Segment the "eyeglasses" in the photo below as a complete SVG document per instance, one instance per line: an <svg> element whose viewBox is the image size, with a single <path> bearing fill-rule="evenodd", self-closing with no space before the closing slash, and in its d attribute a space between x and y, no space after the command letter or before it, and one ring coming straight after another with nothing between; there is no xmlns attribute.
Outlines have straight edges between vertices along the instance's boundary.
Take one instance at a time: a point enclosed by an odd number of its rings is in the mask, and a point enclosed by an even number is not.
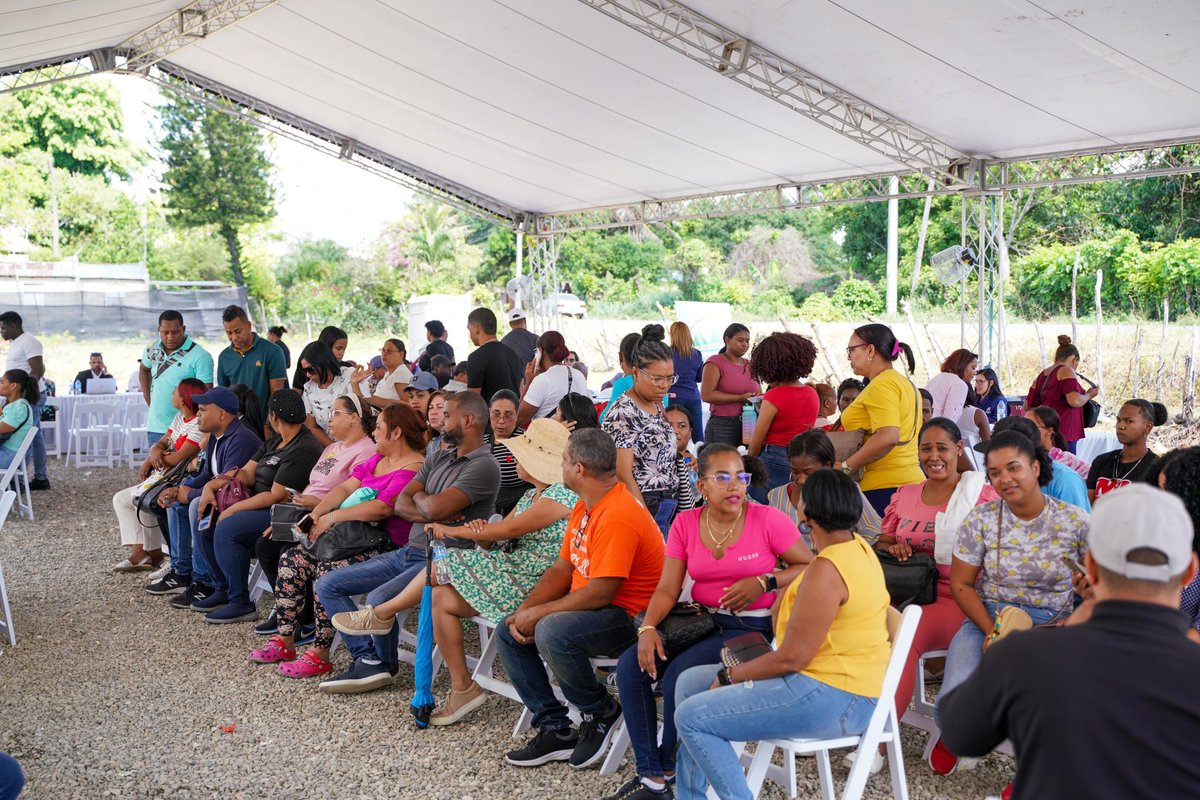
<svg viewBox="0 0 1200 800"><path fill-rule="evenodd" d="M582 546L584 534L589 521L589 515L586 511L581 518L578 527L572 533L572 547L578 549Z"/></svg>
<svg viewBox="0 0 1200 800"><path fill-rule="evenodd" d="M676 373L668 376L659 376L640 369L635 370L640 373L657 386L670 386L677 382L679 376Z"/></svg>
<svg viewBox="0 0 1200 800"><path fill-rule="evenodd" d="M862 343L854 345L846 347L846 352L847 358L852 357L853 351L858 348L868 346L869 343Z"/></svg>
<svg viewBox="0 0 1200 800"><path fill-rule="evenodd" d="M512 411L507 411L491 410L490 415L491 419L504 421L514 419L516 416L516 412Z"/></svg>
<svg viewBox="0 0 1200 800"><path fill-rule="evenodd" d="M749 486L752 477L750 473L744 472L740 472L732 475L728 473L718 473L713 475L705 476L703 479L715 480L723 489L728 490L736 479L741 485Z"/></svg>

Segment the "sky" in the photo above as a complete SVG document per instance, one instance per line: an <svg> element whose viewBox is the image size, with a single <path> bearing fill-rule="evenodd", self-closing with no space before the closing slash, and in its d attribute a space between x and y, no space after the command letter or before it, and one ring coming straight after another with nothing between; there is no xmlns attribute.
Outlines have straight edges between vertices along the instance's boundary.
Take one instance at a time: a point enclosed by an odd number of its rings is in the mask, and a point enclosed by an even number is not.
<svg viewBox="0 0 1200 800"><path fill-rule="evenodd" d="M277 212L275 227L287 240L280 245L284 250L290 242L307 237L315 239L330 238L351 249L358 249L374 240L385 224L401 216L413 193L405 187L288 139L273 138L273 160L276 168ZM155 106L163 102L156 86L136 76L110 76L110 80L120 91L127 135L154 152L158 138ZM144 173L134 180L133 192L143 198L157 186L156 163L152 162Z"/></svg>

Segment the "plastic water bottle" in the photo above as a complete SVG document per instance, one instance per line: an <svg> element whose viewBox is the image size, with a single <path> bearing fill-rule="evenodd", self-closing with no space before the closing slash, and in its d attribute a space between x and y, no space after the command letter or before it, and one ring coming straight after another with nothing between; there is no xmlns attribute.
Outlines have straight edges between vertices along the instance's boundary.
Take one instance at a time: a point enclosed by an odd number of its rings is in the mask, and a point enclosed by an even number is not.
<svg viewBox="0 0 1200 800"><path fill-rule="evenodd" d="M753 433L757 423L757 406L752 403L746 403L743 409L742 422L742 434L743 444L748 445L752 439Z"/></svg>
<svg viewBox="0 0 1200 800"><path fill-rule="evenodd" d="M447 548L441 544L434 544L431 549L432 561L432 583L435 585L441 585L450 583L451 579Z"/></svg>
<svg viewBox="0 0 1200 800"><path fill-rule="evenodd" d="M73 384L73 394L78 395L82 394L82 388L81 381L75 380Z"/></svg>

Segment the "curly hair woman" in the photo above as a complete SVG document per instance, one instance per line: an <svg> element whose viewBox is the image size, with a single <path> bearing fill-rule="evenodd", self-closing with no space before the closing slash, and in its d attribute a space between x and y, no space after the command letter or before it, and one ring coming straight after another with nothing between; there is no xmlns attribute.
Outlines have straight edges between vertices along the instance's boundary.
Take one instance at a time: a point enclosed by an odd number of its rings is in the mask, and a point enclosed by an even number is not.
<svg viewBox="0 0 1200 800"><path fill-rule="evenodd" d="M794 437L812 428L820 410L820 399L815 389L800 382L810 375L816 358L816 347L806 338L790 332L776 332L759 342L751 354L750 373L753 380L768 385L759 409L757 422L748 446L749 455L761 456L769 471L768 490L785 485L792 479L787 447Z"/></svg>

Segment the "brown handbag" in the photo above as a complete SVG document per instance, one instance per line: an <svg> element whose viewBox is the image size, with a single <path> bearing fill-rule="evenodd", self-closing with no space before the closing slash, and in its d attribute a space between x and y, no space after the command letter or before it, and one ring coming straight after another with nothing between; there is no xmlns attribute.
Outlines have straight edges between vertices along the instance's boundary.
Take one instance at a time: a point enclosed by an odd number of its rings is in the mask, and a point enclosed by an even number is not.
<svg viewBox="0 0 1200 800"><path fill-rule="evenodd" d="M827 433L835 449L835 462L843 463L860 449L865 441L866 432L863 428L846 431L832 431ZM860 481L863 475L863 468L859 467L849 476L856 482Z"/></svg>

